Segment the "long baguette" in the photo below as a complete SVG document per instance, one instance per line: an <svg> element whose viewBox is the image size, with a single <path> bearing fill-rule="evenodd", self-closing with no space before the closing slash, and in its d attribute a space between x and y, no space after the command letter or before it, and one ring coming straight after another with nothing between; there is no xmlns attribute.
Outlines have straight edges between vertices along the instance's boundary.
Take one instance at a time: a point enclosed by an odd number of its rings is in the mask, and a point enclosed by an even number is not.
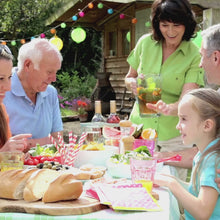
<svg viewBox="0 0 220 220"><path fill-rule="evenodd" d="M70 200L79 198L83 190L83 186L81 181L76 180L73 174L63 173L48 169L20 169L18 170L12 170L0 172L0 198L14 199L19 200L23 199L26 201L31 202L36 201L42 199L43 202L54 202L64 200Z"/></svg>
<svg viewBox="0 0 220 220"><path fill-rule="evenodd" d="M2 172L0 172L0 198L14 199L19 200L23 199L23 191L27 181L31 175L35 172L37 172L38 169L24 169L26 170L20 169L16 169L18 170L10 170Z"/></svg>

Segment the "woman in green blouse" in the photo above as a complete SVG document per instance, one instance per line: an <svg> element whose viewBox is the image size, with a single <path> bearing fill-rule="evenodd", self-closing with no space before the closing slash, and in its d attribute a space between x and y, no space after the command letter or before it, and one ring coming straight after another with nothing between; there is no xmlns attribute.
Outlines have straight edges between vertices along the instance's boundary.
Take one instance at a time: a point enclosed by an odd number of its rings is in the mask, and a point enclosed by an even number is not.
<svg viewBox="0 0 220 220"><path fill-rule="evenodd" d="M130 120L134 123L139 124L143 123L145 128L154 128L158 133L158 150L163 151L171 151L182 150L187 147L189 148L193 146L184 146L180 137L180 132L175 128L178 122L177 111L178 104L182 96L189 91L204 86L204 71L199 67L200 57L199 50L196 45L192 42L190 40L194 35L196 24L195 18L188 0L155 0L152 6L152 12L151 16L152 22L152 34L146 34L139 39L135 47L131 52L127 60L130 66L128 73L125 78L126 86L132 90L136 95L136 78L141 74L161 74L162 86L161 100L155 105L150 105L162 116L146 118L140 117L138 105L136 101L130 116ZM186 170L181 172L180 178L185 179L186 175Z"/></svg>

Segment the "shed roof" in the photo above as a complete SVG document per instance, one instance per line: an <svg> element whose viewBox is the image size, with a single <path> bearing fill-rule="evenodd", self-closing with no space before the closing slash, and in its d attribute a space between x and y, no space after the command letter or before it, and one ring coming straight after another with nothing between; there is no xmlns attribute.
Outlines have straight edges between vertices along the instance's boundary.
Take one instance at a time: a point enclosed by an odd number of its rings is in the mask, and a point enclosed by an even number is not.
<svg viewBox="0 0 220 220"><path fill-rule="evenodd" d="M72 16L76 14L81 10L82 10L86 13L85 17L80 18L80 21L76 23L78 25L83 23L83 26L87 26L100 27L108 20L117 15L125 10L133 4L135 4L136 9L143 7L151 7L153 0L111 0L93 1L93 3L95 6L92 10L87 7L88 3L92 2L91 0L65 0L61 8L47 20L47 25L55 26L60 24L60 23L64 22L68 25L73 25ZM192 6L195 13L201 15L204 8L220 8L220 0L189 0ZM115 12L114 14L110 15L106 13L106 10L101 10L96 7L98 3L103 3L105 7L112 8Z"/></svg>

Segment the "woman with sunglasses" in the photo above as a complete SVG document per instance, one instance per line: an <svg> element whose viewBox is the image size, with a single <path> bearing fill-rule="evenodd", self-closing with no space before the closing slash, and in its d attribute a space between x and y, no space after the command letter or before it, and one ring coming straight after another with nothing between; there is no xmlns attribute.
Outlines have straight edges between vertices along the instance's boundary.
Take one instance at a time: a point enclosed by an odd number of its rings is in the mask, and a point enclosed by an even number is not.
<svg viewBox="0 0 220 220"><path fill-rule="evenodd" d="M11 137L11 132L9 126L9 119L4 106L3 102L4 96L5 98L5 93L11 89L11 72L13 65L13 56L9 48L5 45L0 45L0 151L25 151L27 146L26 139L32 136L31 134L22 134Z"/></svg>

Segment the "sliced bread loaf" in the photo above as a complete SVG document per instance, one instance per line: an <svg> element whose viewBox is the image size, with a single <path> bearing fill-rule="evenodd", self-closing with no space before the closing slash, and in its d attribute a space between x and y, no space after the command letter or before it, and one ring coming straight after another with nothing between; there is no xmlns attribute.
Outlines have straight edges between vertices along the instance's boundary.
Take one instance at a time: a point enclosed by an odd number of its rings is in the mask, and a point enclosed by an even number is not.
<svg viewBox="0 0 220 220"><path fill-rule="evenodd" d="M43 196L49 185L54 179L60 175L60 173L54 170L46 169L41 169L32 174L26 184L23 194L24 200L29 202L36 201L42 199Z"/></svg>

